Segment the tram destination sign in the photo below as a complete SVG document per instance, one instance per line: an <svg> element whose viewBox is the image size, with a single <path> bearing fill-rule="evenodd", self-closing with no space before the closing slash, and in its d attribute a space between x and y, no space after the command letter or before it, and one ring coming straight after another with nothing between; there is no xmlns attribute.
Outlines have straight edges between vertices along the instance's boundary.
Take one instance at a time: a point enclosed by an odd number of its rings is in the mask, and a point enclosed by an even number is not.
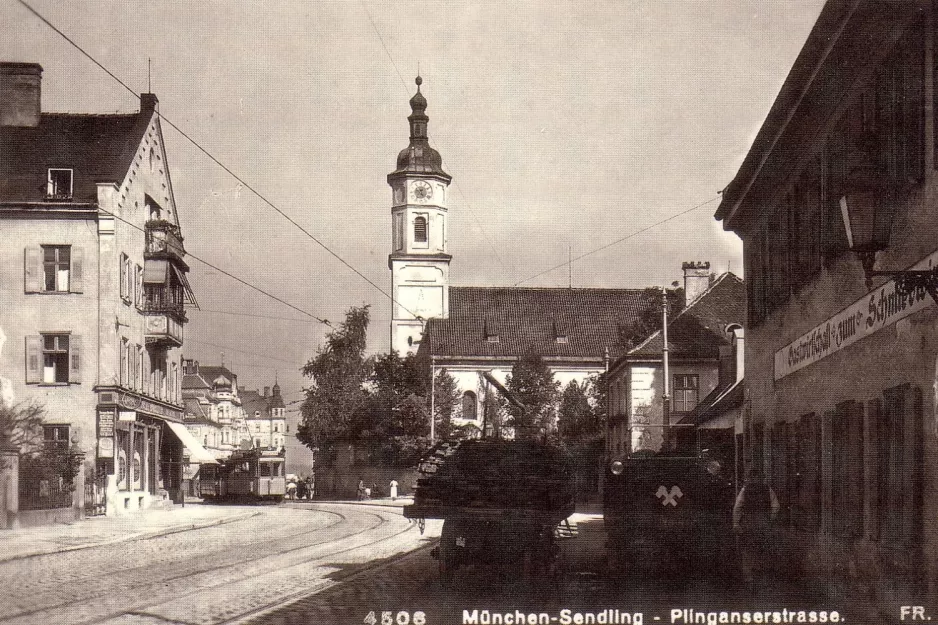
<svg viewBox="0 0 938 625"><path fill-rule="evenodd" d="M900 320L931 305L934 301L924 289L917 289L909 293L897 292L895 280L890 280L804 334L775 353L774 370L774 379L779 380L895 323ZM931 269L938 261L938 252L935 252L909 269Z"/></svg>

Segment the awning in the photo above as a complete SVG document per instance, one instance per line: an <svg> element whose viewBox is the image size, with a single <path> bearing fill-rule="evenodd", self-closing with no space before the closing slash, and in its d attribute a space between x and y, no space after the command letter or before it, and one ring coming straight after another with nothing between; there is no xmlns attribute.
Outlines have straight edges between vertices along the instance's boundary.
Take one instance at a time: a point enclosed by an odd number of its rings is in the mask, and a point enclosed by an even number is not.
<svg viewBox="0 0 938 625"><path fill-rule="evenodd" d="M189 458L191 463L208 464L219 464L213 455L207 450L193 437L184 424L168 421L165 422L177 437L189 451Z"/></svg>
<svg viewBox="0 0 938 625"><path fill-rule="evenodd" d="M148 259L144 261L143 282L146 284L167 284L168 278L168 268L169 264L167 260L153 259Z"/></svg>
<svg viewBox="0 0 938 625"><path fill-rule="evenodd" d="M172 267L179 283L183 287L184 293L185 303L198 309L199 308L193 291L184 272L173 263Z"/></svg>

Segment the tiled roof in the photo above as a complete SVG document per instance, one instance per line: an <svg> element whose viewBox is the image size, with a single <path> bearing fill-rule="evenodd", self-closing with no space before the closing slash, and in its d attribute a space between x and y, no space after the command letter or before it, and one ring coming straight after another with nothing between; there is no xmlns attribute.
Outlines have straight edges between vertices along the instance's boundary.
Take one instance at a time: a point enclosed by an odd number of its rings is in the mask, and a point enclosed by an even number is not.
<svg viewBox="0 0 938 625"><path fill-rule="evenodd" d="M743 281L733 273L724 273L708 289L668 323L668 336L669 356L679 358L700 358L715 359L719 357L719 346L731 343L724 330L728 324L745 325L745 287ZM630 357L661 358L663 341L660 329L628 353Z"/></svg>
<svg viewBox="0 0 938 625"><path fill-rule="evenodd" d="M0 201L45 201L48 168L73 169L73 202L97 202L97 182L122 182L129 169L152 115L151 111L130 114L98 115L43 113L37 127L0 127Z"/></svg>
<svg viewBox="0 0 938 625"><path fill-rule="evenodd" d="M242 404L247 419L254 419L255 412L259 412L262 419L270 419L269 401L271 397L266 397L255 391L250 391L246 390L240 393Z"/></svg>
<svg viewBox="0 0 938 625"><path fill-rule="evenodd" d="M208 417L201 404L197 398L186 398L183 400L184 406L184 421L187 423L213 423Z"/></svg>
<svg viewBox="0 0 938 625"><path fill-rule="evenodd" d="M619 329L636 323L647 308L657 305L657 294L644 289L479 287L449 287L449 319L430 319L421 349L437 356L458 357L518 357L533 351L545 357L602 358L607 347L612 351L618 343ZM498 336L497 342L487 340L487 336ZM558 342L557 336L566 336L566 342Z"/></svg>

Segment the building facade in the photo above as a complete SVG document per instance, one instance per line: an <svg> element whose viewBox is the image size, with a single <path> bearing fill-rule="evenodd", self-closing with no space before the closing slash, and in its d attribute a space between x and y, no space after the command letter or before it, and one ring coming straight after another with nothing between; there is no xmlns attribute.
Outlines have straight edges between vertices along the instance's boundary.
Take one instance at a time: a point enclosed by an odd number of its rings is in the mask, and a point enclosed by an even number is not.
<svg viewBox="0 0 938 625"><path fill-rule="evenodd" d="M675 434L691 425L696 425L699 404L720 388L727 387L735 376L728 371L734 342L741 333L745 322L745 288L742 280L730 272L711 280L708 263L684 263L685 299L684 308L668 320L668 394L669 402L668 425L675 425ZM664 366L665 340L660 328L664 321L662 316L659 327L611 364L608 375L608 415L606 449L608 456L626 455L645 445L660 451L664 429ZM733 458L733 423L729 423L723 452L729 460Z"/></svg>
<svg viewBox="0 0 938 625"><path fill-rule="evenodd" d="M908 289L899 278L879 273L936 267L938 234L935 115L935 24L932 3L828 0L737 175L724 192L716 217L743 239L747 282L748 320L745 353L747 398L743 401L747 462L765 468L782 503L785 566L797 574L813 575L832 593L867 602L882 614L896 615L901 604L934 604L938 594L938 502L936 381L938 377L938 307L923 283Z"/></svg>
<svg viewBox="0 0 938 625"><path fill-rule="evenodd" d="M190 432L217 459L225 459L235 450L241 448L243 441L250 439L249 432L237 382L237 376L223 365L219 366L204 365L193 359L183 359L183 372L182 391L185 408L185 423Z"/></svg>
<svg viewBox="0 0 938 625"><path fill-rule="evenodd" d="M47 435L63 438L85 454L87 467L107 490L107 514L143 508L181 490L183 458L198 458L206 451L192 440L183 424L180 354L187 319L184 306L196 303L186 277L188 269L154 94L142 94L139 113L110 115L53 114L41 112L41 66L28 63L0 63L0 237L4 242L0 249L0 370L3 400L9 404L34 403L44 407Z"/></svg>
<svg viewBox="0 0 938 625"><path fill-rule="evenodd" d="M285 406L281 393L280 385L275 382L274 387L264 387L262 394L257 391L240 390L247 429L247 435L251 447L281 449L285 448L287 429Z"/></svg>

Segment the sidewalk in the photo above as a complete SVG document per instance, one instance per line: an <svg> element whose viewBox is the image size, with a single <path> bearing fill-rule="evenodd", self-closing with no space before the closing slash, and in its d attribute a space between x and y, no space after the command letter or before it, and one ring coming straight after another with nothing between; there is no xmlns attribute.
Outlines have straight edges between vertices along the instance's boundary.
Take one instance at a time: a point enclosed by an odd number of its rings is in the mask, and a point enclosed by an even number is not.
<svg viewBox="0 0 938 625"><path fill-rule="evenodd" d="M119 517L91 517L72 523L33 527L14 530L0 530L0 562L21 559L44 554L82 549L137 539L142 539L233 522L251 517L262 513L262 509L248 506L222 506L187 503L185 507L177 506L172 510L146 510Z"/></svg>

